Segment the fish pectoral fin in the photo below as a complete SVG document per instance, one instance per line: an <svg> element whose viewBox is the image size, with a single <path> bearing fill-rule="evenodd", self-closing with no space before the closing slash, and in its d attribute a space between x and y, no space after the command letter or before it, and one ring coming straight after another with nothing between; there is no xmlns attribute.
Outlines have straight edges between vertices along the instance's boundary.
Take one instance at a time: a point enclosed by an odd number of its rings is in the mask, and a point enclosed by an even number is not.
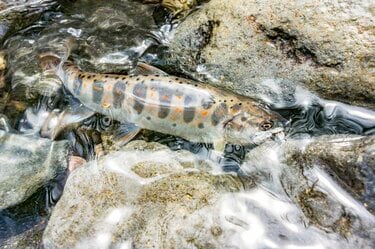
<svg viewBox="0 0 375 249"><path fill-rule="evenodd" d="M136 75L155 75L168 76L168 74L160 69L157 68L148 64L141 62L139 62L136 66L130 73Z"/></svg>
<svg viewBox="0 0 375 249"><path fill-rule="evenodd" d="M122 122L119 127L115 132L114 139L115 140L114 143L118 146L120 147L130 142L141 130L142 129L132 123L126 122Z"/></svg>
<svg viewBox="0 0 375 249"><path fill-rule="evenodd" d="M41 128L40 134L44 137L48 137L54 140L63 130L72 125L77 124L82 121L92 116L95 112L89 109L82 105L74 109L72 108L68 109L61 112L55 111L50 113L47 118L44 122Z"/></svg>
<svg viewBox="0 0 375 249"><path fill-rule="evenodd" d="M216 140L213 142L214 150L219 153L224 154L225 147L225 143L224 139L219 139L217 140Z"/></svg>

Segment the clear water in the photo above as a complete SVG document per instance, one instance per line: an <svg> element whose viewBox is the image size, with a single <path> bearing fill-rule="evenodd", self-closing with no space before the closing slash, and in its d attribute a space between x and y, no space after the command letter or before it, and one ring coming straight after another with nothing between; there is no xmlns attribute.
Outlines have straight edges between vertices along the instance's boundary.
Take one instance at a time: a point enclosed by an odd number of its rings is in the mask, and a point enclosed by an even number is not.
<svg viewBox="0 0 375 249"><path fill-rule="evenodd" d="M165 50L173 36L173 30L178 24L178 20L172 19L170 14L162 8L133 1L65 1L43 11L40 17L25 28L9 36L3 46L8 62L7 85L6 89L9 102L1 111L7 118L11 131L23 134L43 135L40 131L46 118L53 113L58 113L78 103L67 91L42 97L46 92L44 86L38 85L42 76L37 61L37 55L44 51L52 51L63 56L67 53L66 41L68 37L75 37L75 45L71 52L71 59L82 68L89 71L117 73L126 73L140 60L157 61L159 52ZM274 145L244 147L236 145L226 145L224 158L212 158L210 151L213 145L192 143L183 139L146 130L136 138L165 144L173 150L188 150L204 160L210 158L223 173L254 176L259 179L256 187L237 194L223 196L218 205L218 215L226 228L233 232L227 239L227 245L239 248L350 248L354 245L370 248L374 238L370 236L375 224L374 216L346 192L328 175L316 166L304 172L306 181L324 192L338 202L357 218L357 224L352 225L357 232L363 229L369 232L344 239L337 233L328 232L320 227L308 225L308 221L300 209L293 201L286 185L297 188L297 173L290 171L282 161L282 146ZM299 87L288 93L288 98L270 98L268 93L277 92L282 83L275 79L267 79L264 85L258 86L264 93L257 96L270 104L272 108L291 121L286 139L300 139L301 146L312 138L320 135L347 134L370 135L375 133L375 111L322 99ZM46 226L52 207L56 204L62 192L67 176L63 173L23 203L17 206L0 211L0 245L5 246L12 237L36 227L35 231L26 237L31 239ZM112 130L118 123L110 118L98 114L84 120L78 125L65 130L56 139L69 139L73 149L73 154L91 161L98 157L97 146L100 142L100 134ZM197 73L210 79L210 74L202 66L197 68ZM18 104L19 108L13 108Z"/></svg>

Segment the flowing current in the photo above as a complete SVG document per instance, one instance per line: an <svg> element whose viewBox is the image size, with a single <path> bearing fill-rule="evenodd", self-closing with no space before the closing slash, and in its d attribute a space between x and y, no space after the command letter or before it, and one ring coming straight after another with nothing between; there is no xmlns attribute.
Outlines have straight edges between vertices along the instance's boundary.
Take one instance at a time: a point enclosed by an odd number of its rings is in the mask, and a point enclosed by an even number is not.
<svg viewBox="0 0 375 249"><path fill-rule="evenodd" d="M12 248L18 246L54 248L49 229L45 230L50 219L55 218L54 210L59 201L70 201L80 190L94 196L103 189L99 172L111 172L123 181L115 192L122 192L133 201L116 202L99 217L87 215L84 210L96 210L97 203L83 194L84 207L74 214L76 219L95 218L81 221L90 227L81 228L82 236L74 246L78 248L134 248L154 245L164 247L207 248L373 248L375 241L374 195L375 175L373 169L375 146L365 142L365 156L360 157L361 173L329 168L331 156L320 151L330 148L344 156L350 154L345 148L355 144L362 149L362 140L375 134L375 111L321 98L295 83L285 82L276 78L268 78L254 89L254 95L290 121L285 137L256 146L226 145L223 156L214 155L211 144L192 143L181 138L146 130L137 135L133 140L159 144L163 149L122 150L111 143L119 123L108 116L96 114L64 128L53 140L69 142L70 155L87 161L87 176L97 180L97 189L91 193L83 181L81 189L75 185L76 173L72 179L68 170L61 171L51 180L47 181L29 197L20 203L0 210L0 247ZM83 117L75 112L81 104L66 90L57 90L53 77L41 73L37 58L41 52L51 51L62 57L68 57L83 69L100 73L129 73L139 61L160 61L159 55L168 49L168 45L181 19L175 18L171 12L159 6L124 0L120 1L46 1L36 9L37 1L17 5L16 12L29 11L31 6L38 17L22 29L6 37L3 48L7 62L6 86L0 89L0 131L35 138L48 137L47 124L55 125L62 120L72 120ZM191 189L195 178L185 183L183 178L175 185L174 178L182 172L189 176L203 172L201 178L208 183L202 187L197 183L196 190L206 196L208 204L191 209L184 198L195 204L195 197L183 195L172 201L163 195L163 181L178 195L178 187ZM197 66L196 71L185 75L176 69L164 68L169 73L189 78L217 80L203 64ZM170 165L159 169L144 178L133 169L150 161L156 165ZM0 148L10 154L18 144L0 136L2 144ZM365 175L365 181L356 192L356 183L341 180L358 175ZM144 194L154 204L159 202L163 205L148 207L142 203ZM67 182L77 187L76 191L69 190L64 198L64 190ZM165 206L172 209L171 213L154 210L164 209L163 198L169 200ZM72 38L75 42L68 52L66 44ZM320 150L317 160L312 154ZM336 140L323 140L335 135ZM187 160L182 163L176 154ZM67 208L64 218L70 216ZM211 194L211 187L218 192ZM185 168L180 165L194 165ZM91 233L83 233L86 228ZM289 89L286 93L280 89Z"/></svg>

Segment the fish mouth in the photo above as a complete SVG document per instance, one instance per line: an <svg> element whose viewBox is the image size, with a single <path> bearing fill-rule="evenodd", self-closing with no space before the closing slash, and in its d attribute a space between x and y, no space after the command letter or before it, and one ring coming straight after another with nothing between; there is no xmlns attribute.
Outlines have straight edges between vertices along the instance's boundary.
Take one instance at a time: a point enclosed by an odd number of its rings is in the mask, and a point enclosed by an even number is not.
<svg viewBox="0 0 375 249"><path fill-rule="evenodd" d="M256 145L260 145L261 144L267 140L281 141L284 140L285 136L285 129L282 127L277 127L267 131L261 132L253 135L251 138L252 143Z"/></svg>

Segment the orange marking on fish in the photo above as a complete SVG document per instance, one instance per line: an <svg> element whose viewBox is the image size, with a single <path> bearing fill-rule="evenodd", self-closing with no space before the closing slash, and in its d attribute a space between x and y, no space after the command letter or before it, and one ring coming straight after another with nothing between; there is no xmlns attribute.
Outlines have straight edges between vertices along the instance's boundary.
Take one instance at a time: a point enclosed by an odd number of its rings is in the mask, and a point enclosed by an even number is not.
<svg viewBox="0 0 375 249"><path fill-rule="evenodd" d="M177 107L176 110L177 112L182 113L183 109L182 111L182 108Z"/></svg>
<svg viewBox="0 0 375 249"><path fill-rule="evenodd" d="M168 100L170 98L166 95L164 95L163 97L162 95L162 100Z"/></svg>
<svg viewBox="0 0 375 249"><path fill-rule="evenodd" d="M204 117L208 115L208 111L206 110L202 111L201 110L201 115Z"/></svg>
<svg viewBox="0 0 375 249"><path fill-rule="evenodd" d="M177 97L180 101L182 98L182 96L177 96Z"/></svg>
<svg viewBox="0 0 375 249"><path fill-rule="evenodd" d="M106 86L106 88L109 92L111 89L111 85L110 84Z"/></svg>

